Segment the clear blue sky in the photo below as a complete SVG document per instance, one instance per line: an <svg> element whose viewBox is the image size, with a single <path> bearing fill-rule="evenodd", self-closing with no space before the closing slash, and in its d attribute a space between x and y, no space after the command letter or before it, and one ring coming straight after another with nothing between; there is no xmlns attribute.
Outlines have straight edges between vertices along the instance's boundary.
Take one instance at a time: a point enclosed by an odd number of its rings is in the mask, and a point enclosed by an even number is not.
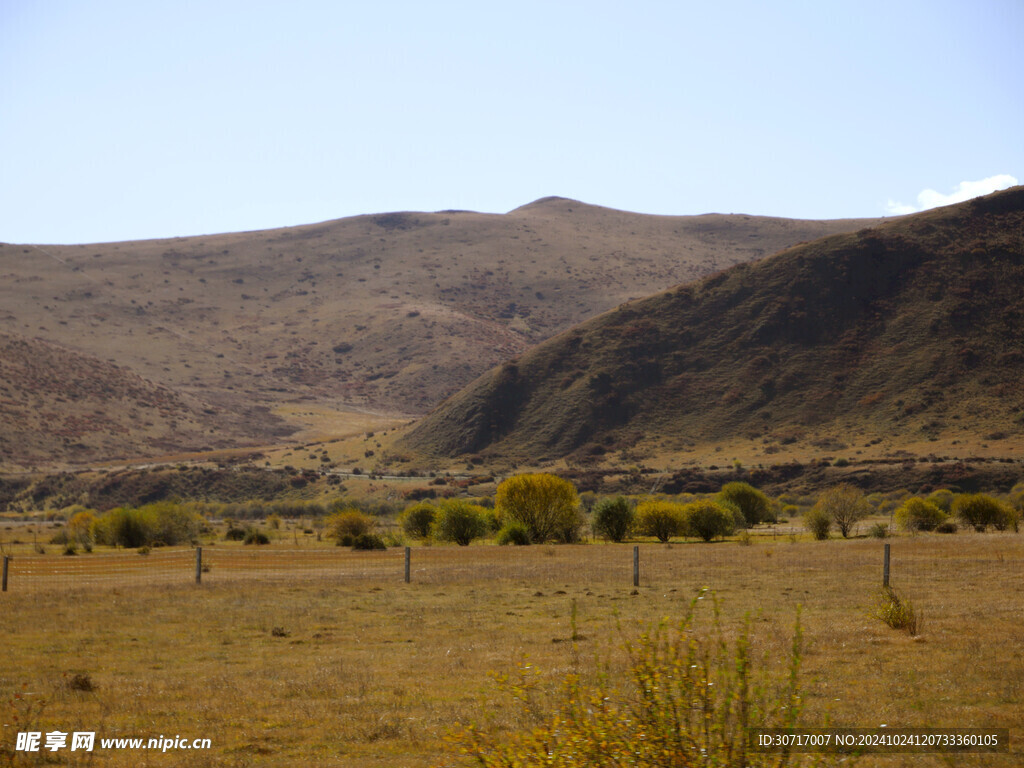
<svg viewBox="0 0 1024 768"><path fill-rule="evenodd" d="M859 0L855 2L647 2L533 2L395 2L124 0L0 0L0 241L76 243L268 228L373 212L459 208L502 213L546 194L659 215L734 212L812 218L876 216L913 209L924 189L948 196L962 183L998 177L1024 178L1024 3L1019 0Z"/></svg>

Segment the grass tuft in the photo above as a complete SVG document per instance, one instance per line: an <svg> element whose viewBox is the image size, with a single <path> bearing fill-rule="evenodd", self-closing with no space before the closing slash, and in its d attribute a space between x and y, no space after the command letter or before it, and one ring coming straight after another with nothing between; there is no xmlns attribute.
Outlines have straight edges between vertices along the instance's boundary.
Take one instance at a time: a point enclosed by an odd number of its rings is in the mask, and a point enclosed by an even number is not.
<svg viewBox="0 0 1024 768"><path fill-rule="evenodd" d="M878 607L875 616L892 628L906 631L910 636L916 636L920 628L920 621L919 617L910 601L898 594L893 587L883 587L880 594Z"/></svg>

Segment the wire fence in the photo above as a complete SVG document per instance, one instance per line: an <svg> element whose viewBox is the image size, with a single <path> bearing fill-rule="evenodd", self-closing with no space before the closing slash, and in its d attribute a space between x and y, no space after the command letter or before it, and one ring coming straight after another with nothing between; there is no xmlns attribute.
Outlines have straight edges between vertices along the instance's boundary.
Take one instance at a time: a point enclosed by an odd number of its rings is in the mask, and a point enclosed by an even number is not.
<svg viewBox="0 0 1024 768"><path fill-rule="evenodd" d="M1023 581L1008 575L1019 572L1024 556L1024 536L1013 534L965 534L954 536L927 536L900 538L887 543L871 539L817 542L761 542L748 546L736 543L598 544L517 547L482 546L460 547L441 546L399 547L380 552L358 552L334 547L310 548L204 546L200 548L159 548L142 555L137 552L91 553L69 557L57 555L4 556L3 592L35 592L154 585L211 585L265 581L363 581L441 585L498 582L602 588L612 586L697 588L709 584L722 591L745 590L768 578L779 585L780 597L799 596L804 584L835 582L848 589L880 587L885 577L887 549L891 584L909 594L935 593L955 583L984 585L999 577L1021 591Z"/></svg>

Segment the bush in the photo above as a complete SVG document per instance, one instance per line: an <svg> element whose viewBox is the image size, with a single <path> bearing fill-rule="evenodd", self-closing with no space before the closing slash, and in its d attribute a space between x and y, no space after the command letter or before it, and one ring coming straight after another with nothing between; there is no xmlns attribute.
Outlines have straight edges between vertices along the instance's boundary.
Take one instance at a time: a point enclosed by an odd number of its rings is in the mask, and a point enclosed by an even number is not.
<svg viewBox="0 0 1024 768"><path fill-rule="evenodd" d="M636 507L636 530L641 535L654 537L664 543L669 541L672 537L683 534L685 530L685 515L682 504L659 500L644 501Z"/></svg>
<svg viewBox="0 0 1024 768"><path fill-rule="evenodd" d="M1019 511L1004 504L1001 513L993 523L994 527L999 531L1003 531L1011 529L1015 532L1018 532L1021 519L1021 515Z"/></svg>
<svg viewBox="0 0 1024 768"><path fill-rule="evenodd" d="M883 587L880 594L876 617L894 629L903 629L913 636L917 635L919 630L919 620L910 601L903 598L891 587Z"/></svg>
<svg viewBox="0 0 1024 768"><path fill-rule="evenodd" d="M514 522L510 522L499 531L496 538L497 543L502 546L511 545L521 546L530 544L530 538L529 533L525 526L520 523Z"/></svg>
<svg viewBox="0 0 1024 768"><path fill-rule="evenodd" d="M70 537L79 544L90 549L95 540L94 528L96 519L96 515L93 511L83 509L79 507L79 511L75 512L70 518L68 524L68 532Z"/></svg>
<svg viewBox="0 0 1024 768"><path fill-rule="evenodd" d="M894 520L902 529L910 531L931 531L945 521L948 516L935 503L919 497L910 497L894 512Z"/></svg>
<svg viewBox="0 0 1024 768"><path fill-rule="evenodd" d="M232 541L241 541L245 539L246 535L246 529L233 526L228 528L227 532L225 534L225 539Z"/></svg>
<svg viewBox="0 0 1024 768"><path fill-rule="evenodd" d="M594 506L592 526L595 534L610 541L621 542L628 536L634 524L635 512L632 504L624 497L603 498Z"/></svg>
<svg viewBox="0 0 1024 768"><path fill-rule="evenodd" d="M266 545L270 543L269 537L264 533L255 529L249 529L246 533L243 540L243 545Z"/></svg>
<svg viewBox="0 0 1024 768"><path fill-rule="evenodd" d="M556 531L555 540L561 543L578 543L581 539L588 523L587 517L581 506L577 507L571 516L566 517Z"/></svg>
<svg viewBox="0 0 1024 768"><path fill-rule="evenodd" d="M1011 519L1012 511L1009 507L991 496L984 494L966 494L955 497L952 507L953 513L965 523L980 531L984 530L991 525L1001 529L1007 527Z"/></svg>
<svg viewBox="0 0 1024 768"><path fill-rule="evenodd" d="M710 500L701 500L685 505L682 510L687 532L708 542L715 538L730 535L735 531L736 521L733 514L728 510Z"/></svg>
<svg viewBox="0 0 1024 768"><path fill-rule="evenodd" d="M745 527L750 527L767 520L771 517L771 503L768 497L762 492L745 482L732 482L723 486L718 495L719 500L733 503L741 512L745 521Z"/></svg>
<svg viewBox="0 0 1024 768"><path fill-rule="evenodd" d="M881 522L873 524L869 531L869 535L874 538L881 539L887 538L889 532L887 524Z"/></svg>
<svg viewBox="0 0 1024 768"><path fill-rule="evenodd" d="M759 668L760 655L752 651L751 624L747 621L734 641L728 640L716 614L707 628L696 614L703 592L692 601L683 619L672 628L664 621L625 645L626 663L625 679L612 678L607 672L592 674L567 674L558 693L550 692L556 703L545 712L539 702L547 700L531 665L522 665L518 674L499 678L499 684L522 709L522 716L531 725L510 734L506 728L468 727L452 737L480 768L567 768L571 767L616 768L623 766L717 766L724 768L783 766L787 755L752 752L748 733L751 728L777 728L787 733L797 728L804 707L799 682L802 638L798 615L786 669L772 670Z"/></svg>
<svg viewBox="0 0 1024 768"><path fill-rule="evenodd" d="M955 498L955 494L951 491L947 489L937 489L930 494L926 500L936 506L945 513L949 514L952 509L952 504Z"/></svg>
<svg viewBox="0 0 1024 768"><path fill-rule="evenodd" d="M488 530L483 508L459 499L445 500L440 506L434 524L433 534L438 540L453 542L461 546L466 546L472 541L485 535Z"/></svg>
<svg viewBox="0 0 1024 768"><path fill-rule="evenodd" d="M354 537L351 546L354 550L372 551L373 550L386 550L386 545L379 535L369 533L364 533Z"/></svg>
<svg viewBox="0 0 1024 768"><path fill-rule="evenodd" d="M955 521L951 520L946 520L938 525L935 529L935 532L945 534L953 534L958 531L958 527Z"/></svg>
<svg viewBox="0 0 1024 768"><path fill-rule="evenodd" d="M575 487L569 482L552 474L530 474L511 477L499 484L496 491L495 507L502 522L516 521L524 525L529 532L532 542L539 543L554 539L564 539L567 532L577 531L579 526L577 511L579 501Z"/></svg>
<svg viewBox="0 0 1024 768"><path fill-rule="evenodd" d="M835 524L844 538L848 537L856 523L871 513L872 509L861 490L851 485L844 483L828 489L819 496L816 507L829 516Z"/></svg>
<svg viewBox="0 0 1024 768"><path fill-rule="evenodd" d="M406 534L415 538L424 539L429 537L436 515L436 509L433 505L426 503L418 503L406 509L400 517L402 527Z"/></svg>
<svg viewBox="0 0 1024 768"><path fill-rule="evenodd" d="M812 534L816 540L823 540L828 539L832 523L832 517L828 513L816 506L805 512L803 517L805 526Z"/></svg>
<svg viewBox="0 0 1024 768"><path fill-rule="evenodd" d="M353 540L361 535L371 533L376 525L376 519L358 510L350 508L345 510L331 514L326 520L326 537L332 538L341 543L342 538L347 537Z"/></svg>
<svg viewBox="0 0 1024 768"><path fill-rule="evenodd" d="M98 543L129 548L158 545L173 545L190 542L198 535L202 520L193 510L173 502L159 502L134 509L117 507L105 513L94 521L93 530Z"/></svg>

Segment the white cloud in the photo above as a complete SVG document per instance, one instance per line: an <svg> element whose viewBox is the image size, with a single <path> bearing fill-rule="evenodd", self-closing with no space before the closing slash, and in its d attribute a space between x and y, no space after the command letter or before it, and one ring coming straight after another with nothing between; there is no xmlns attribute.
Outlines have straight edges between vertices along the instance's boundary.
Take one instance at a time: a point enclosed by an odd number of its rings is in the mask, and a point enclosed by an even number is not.
<svg viewBox="0 0 1024 768"><path fill-rule="evenodd" d="M1007 174L1001 174L977 181L966 181L960 182L951 194L943 194L931 189L926 189L917 195L917 206L909 205L889 199L885 209L889 215L903 215L942 206L961 202L999 190L1014 186L1020 182L1014 177Z"/></svg>

